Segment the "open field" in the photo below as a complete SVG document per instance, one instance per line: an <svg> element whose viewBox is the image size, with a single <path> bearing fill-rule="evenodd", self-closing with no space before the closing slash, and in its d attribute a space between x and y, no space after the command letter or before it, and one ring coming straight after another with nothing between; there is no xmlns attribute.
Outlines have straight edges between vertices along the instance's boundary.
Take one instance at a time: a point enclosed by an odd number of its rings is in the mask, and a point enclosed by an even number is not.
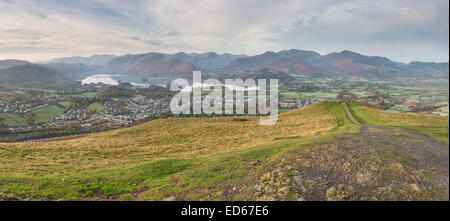
<svg viewBox="0 0 450 221"><path fill-rule="evenodd" d="M57 105L61 105L61 106L66 108L72 105L72 102L68 101L62 101L57 103L59 104Z"/></svg>
<svg viewBox="0 0 450 221"><path fill-rule="evenodd" d="M99 102L95 102L93 103L89 105L88 104L87 110L90 111L95 111L104 109L104 106Z"/></svg>
<svg viewBox="0 0 450 221"><path fill-rule="evenodd" d="M275 126L259 126L257 117L238 118L191 118L158 120L130 128L98 133L75 139L40 143L22 143L0 144L0 197L34 200L78 199L95 200L103 199L124 200L159 200L163 199L192 200L403 200L411 199L432 200L448 200L448 171L446 184L440 181L440 174L416 162L409 154L384 141L374 141L365 135L371 131L360 131L361 125L351 124L344 111L345 107L350 114L349 118L363 124L370 121L377 123L380 116L370 117L360 113L385 112L374 108L354 103L343 105L339 102L324 102L281 114ZM436 118L437 125L420 127L423 133L438 134L448 134L448 118ZM416 115L393 114L390 126L397 127L415 125ZM411 135L398 129L399 137L406 138ZM443 129L447 125L447 132Z"/></svg>
<svg viewBox="0 0 450 221"><path fill-rule="evenodd" d="M8 127L15 126L26 126L27 124L27 118L19 114L9 113L0 113L0 123Z"/></svg>
<svg viewBox="0 0 450 221"><path fill-rule="evenodd" d="M319 92L282 92L281 94L283 98L289 99L308 98L336 98L337 94L333 93Z"/></svg>
<svg viewBox="0 0 450 221"><path fill-rule="evenodd" d="M52 120L56 117L64 113L64 109L55 105L49 105L44 107L43 107L33 111L31 113L33 117L33 120L40 122L47 122Z"/></svg>
<svg viewBox="0 0 450 221"><path fill-rule="evenodd" d="M95 92L85 92L87 93L83 93L72 95L78 97L92 98L97 96L97 93Z"/></svg>

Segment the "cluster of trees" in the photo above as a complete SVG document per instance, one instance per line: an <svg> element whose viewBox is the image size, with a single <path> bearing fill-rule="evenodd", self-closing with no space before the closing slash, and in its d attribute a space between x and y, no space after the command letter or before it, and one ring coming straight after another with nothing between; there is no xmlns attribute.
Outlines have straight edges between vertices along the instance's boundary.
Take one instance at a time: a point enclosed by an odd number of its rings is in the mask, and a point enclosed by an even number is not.
<svg viewBox="0 0 450 221"><path fill-rule="evenodd" d="M435 110L440 107L438 106L413 106L409 108L411 112L427 112Z"/></svg>
<svg viewBox="0 0 450 221"><path fill-rule="evenodd" d="M69 100L72 104L72 106L76 109L86 108L86 107L92 103L99 101L100 101L100 99L96 97L81 97L73 96L69 98Z"/></svg>
<svg viewBox="0 0 450 221"><path fill-rule="evenodd" d="M118 86L110 86L100 89L97 93L97 95L102 98L106 98L123 97L132 97L135 93L136 92L132 89L127 88Z"/></svg>
<svg viewBox="0 0 450 221"><path fill-rule="evenodd" d="M137 88L136 90L141 94L148 98L164 98L173 96L176 92L170 91L171 90L167 87L163 87L154 85L151 85L151 86L143 88Z"/></svg>

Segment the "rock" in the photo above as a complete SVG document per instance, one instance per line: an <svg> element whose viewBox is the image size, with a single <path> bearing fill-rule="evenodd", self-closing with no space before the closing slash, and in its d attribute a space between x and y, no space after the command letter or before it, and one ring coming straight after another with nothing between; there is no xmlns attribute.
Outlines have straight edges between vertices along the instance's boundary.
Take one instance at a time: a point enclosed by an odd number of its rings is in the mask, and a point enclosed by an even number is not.
<svg viewBox="0 0 450 221"><path fill-rule="evenodd" d="M260 201L275 201L275 198L272 196L263 196L257 199Z"/></svg>
<svg viewBox="0 0 450 221"><path fill-rule="evenodd" d="M356 181L358 184L362 184L366 183L370 181L370 175L368 174L358 172L356 175Z"/></svg>
<svg viewBox="0 0 450 221"><path fill-rule="evenodd" d="M260 184L256 184L256 186L255 184L253 188L257 191L261 191L262 190L262 186Z"/></svg>
<svg viewBox="0 0 450 221"><path fill-rule="evenodd" d="M264 192L269 193L273 193L274 192L273 188L269 186L265 186L264 188Z"/></svg>
<svg viewBox="0 0 450 221"><path fill-rule="evenodd" d="M350 195L354 192L354 190L353 186L348 185L340 184L337 187L337 188L334 186L328 189L327 190L325 196L326 200L328 201L345 200Z"/></svg>
<svg viewBox="0 0 450 221"><path fill-rule="evenodd" d="M294 176L293 178L295 183L298 185L302 185L303 178L300 176Z"/></svg>
<svg viewBox="0 0 450 221"><path fill-rule="evenodd" d="M176 197L172 195L173 196L170 196L162 200L163 201L175 201L176 199Z"/></svg>
<svg viewBox="0 0 450 221"><path fill-rule="evenodd" d="M394 163L391 165L391 169L394 173L399 174L403 174L404 172L404 170L402 164L398 163Z"/></svg>
<svg viewBox="0 0 450 221"><path fill-rule="evenodd" d="M335 187L333 186L331 187L326 190L325 197L327 200L331 200L335 193Z"/></svg>
<svg viewBox="0 0 450 221"><path fill-rule="evenodd" d="M269 172L265 174L260 178L264 181L267 180L269 180L271 177L271 173Z"/></svg>
<svg viewBox="0 0 450 221"><path fill-rule="evenodd" d="M423 181L423 177L421 172L419 171L413 171L411 176L414 181L418 183L422 182Z"/></svg>
<svg viewBox="0 0 450 221"><path fill-rule="evenodd" d="M409 184L411 190L415 192L420 192L420 189L417 184L413 183L414 184Z"/></svg>
<svg viewBox="0 0 450 221"><path fill-rule="evenodd" d="M297 201L305 201L304 197L301 197L297 198L296 202Z"/></svg>
<svg viewBox="0 0 450 221"><path fill-rule="evenodd" d="M279 189L278 188L278 193L284 195L288 194L288 193L290 189L288 186L285 186L283 187Z"/></svg>

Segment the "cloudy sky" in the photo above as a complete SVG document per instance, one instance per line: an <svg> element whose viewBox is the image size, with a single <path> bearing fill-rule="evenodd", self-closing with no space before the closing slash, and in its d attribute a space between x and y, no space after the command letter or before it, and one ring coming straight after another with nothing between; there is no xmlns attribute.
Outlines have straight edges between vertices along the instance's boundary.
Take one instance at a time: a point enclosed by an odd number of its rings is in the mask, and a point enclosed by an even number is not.
<svg viewBox="0 0 450 221"><path fill-rule="evenodd" d="M187 52L209 52L245 54L253 55L269 51L277 51L292 48L317 51L322 54L346 49L369 55L385 56L397 61L408 62L413 60L430 61L449 61L449 0L316 0L312 1L292 0L138 0L134 1L108 0L0 0L0 59L11 58L39 61L65 56L88 56L96 54L114 54L119 55L129 53L160 52L173 53L182 51Z"/></svg>

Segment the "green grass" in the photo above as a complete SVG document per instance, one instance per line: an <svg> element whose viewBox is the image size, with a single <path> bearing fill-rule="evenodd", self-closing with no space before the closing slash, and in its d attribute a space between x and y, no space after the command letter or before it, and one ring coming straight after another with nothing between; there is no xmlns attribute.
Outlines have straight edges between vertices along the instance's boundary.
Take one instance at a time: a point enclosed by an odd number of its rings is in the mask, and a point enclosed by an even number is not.
<svg viewBox="0 0 450 221"><path fill-rule="evenodd" d="M66 108L72 105L72 102L68 101L62 101L57 103L59 104L57 105L61 105L61 106Z"/></svg>
<svg viewBox="0 0 450 221"><path fill-rule="evenodd" d="M89 111L96 111L104 109L104 106L99 102L95 102L91 104L87 107L88 112Z"/></svg>
<svg viewBox="0 0 450 221"><path fill-rule="evenodd" d="M149 155L156 154L166 143L153 138L149 141L158 143L160 149L148 152L143 152L147 147L143 146L144 137L149 135L149 129L152 124L134 128L113 131L93 138L115 139L114 136L123 137L131 136L136 139L137 143L126 144L123 139L114 141L117 145L104 145L92 150L96 144L91 140L84 145L71 147L71 141L46 143L42 145L25 144L18 148L14 146L0 145L0 158L8 159L7 163L2 166L3 175L0 175L0 194L12 196L22 196L29 195L34 199L86 199L91 196L95 199L102 199L106 196L111 196L125 200L160 200L171 195L180 196L187 200L203 200L210 199L226 200L225 196L218 193L223 191L223 187L232 184L246 184L254 182L249 175L255 173L255 166L251 166L250 162L259 162L264 165L279 161L279 157L294 150L306 150L313 145L320 143L333 143L337 134L355 133L359 131L360 126L351 124L346 118L343 107L348 110L352 119L362 123L372 122L379 123L380 119L364 115L364 107L356 103L350 103L343 106L340 101L315 104L303 110L310 116L320 110L324 117L330 114L334 116L336 121L336 128L329 131L320 131L313 135L303 136L287 133L272 140L259 145L225 151L209 151L201 149L205 153L185 156L180 151L173 155L169 155L173 148L162 152L162 156L170 156L163 159L156 159L144 160ZM244 123L251 123L252 119L242 122L224 119L196 119L197 123L202 124L208 130L220 126L222 121L226 121L228 125L238 125ZM155 123L159 131L164 131L164 127L169 127L165 124L170 122L195 124L188 119L180 119L175 121L164 120ZM285 124L291 122L299 114L304 113L300 110L284 113L280 120ZM96 169L86 166L88 157L97 161L111 160ZM133 159L134 153L142 161L124 165L111 165L115 159L122 160L124 164ZM183 135L177 142L191 139L192 133L199 134L206 140L205 131L197 132L196 130ZM50 173L47 167L42 167L44 175L35 169L45 164L50 165L52 169L60 169L62 173ZM74 163L82 169L73 171L63 165ZM234 132L228 135L239 134L237 138L245 135L242 131L236 133L236 126L228 129ZM84 138L71 140L74 143L80 143ZM41 163L30 164L34 159ZM20 166L21 170L13 169ZM102 157L97 159L97 154ZM28 171L25 167L30 167Z"/></svg>
<svg viewBox="0 0 450 221"><path fill-rule="evenodd" d="M279 109L278 112L281 113L288 112L292 110L293 109Z"/></svg>
<svg viewBox="0 0 450 221"><path fill-rule="evenodd" d="M133 191L136 187L135 184L139 184L147 180L157 179L161 179L169 175L180 171L189 168L192 160L169 159L137 164L137 165L113 169L91 171L65 176L56 177L54 176L46 176L42 177L30 176L18 177L14 178L8 177L0 177L0 184L3 193L13 193L20 195L32 192L31 197L55 199L63 198L66 199L75 199L92 196L97 193L107 196L115 195Z"/></svg>
<svg viewBox="0 0 450 221"><path fill-rule="evenodd" d="M34 113L33 120L35 120L37 122L47 122L52 120L56 117L64 113L64 109L55 105L50 105L43 107L33 111L31 112Z"/></svg>
<svg viewBox="0 0 450 221"><path fill-rule="evenodd" d="M76 94L73 96L81 97L92 98L97 96L97 93L95 92L88 92L84 93Z"/></svg>
<svg viewBox="0 0 450 221"><path fill-rule="evenodd" d="M243 178L249 170L247 162L254 161L267 162L277 155L296 148L303 148L311 143L331 139L331 136L323 135L307 137L299 137L281 140L272 144L262 145L256 147L223 153L217 153L191 159L174 159L156 160L129 166L111 169L90 171L61 176L22 176L14 177L6 176L0 177L0 192L7 195L22 196L29 194L33 199L82 199L86 197L101 196L115 196L133 193L143 186L150 188L138 197L142 200L159 200L169 195L183 195L193 199L206 198L210 194L200 190L216 188L218 183L222 184L248 182Z"/></svg>
<svg viewBox="0 0 450 221"><path fill-rule="evenodd" d="M9 127L26 126L27 124L27 118L24 116L19 114L9 113L0 113L0 123L5 125Z"/></svg>
<svg viewBox="0 0 450 221"><path fill-rule="evenodd" d="M444 143L449 144L449 118L447 117L416 114L410 114L392 113L385 111L379 109L370 105L362 103L349 102L348 105L350 111L357 121L362 124L375 125L398 128L407 129L428 135Z"/></svg>
<svg viewBox="0 0 450 221"><path fill-rule="evenodd" d="M288 99L308 98L336 98L337 94L333 93L319 92L281 92L282 97Z"/></svg>

